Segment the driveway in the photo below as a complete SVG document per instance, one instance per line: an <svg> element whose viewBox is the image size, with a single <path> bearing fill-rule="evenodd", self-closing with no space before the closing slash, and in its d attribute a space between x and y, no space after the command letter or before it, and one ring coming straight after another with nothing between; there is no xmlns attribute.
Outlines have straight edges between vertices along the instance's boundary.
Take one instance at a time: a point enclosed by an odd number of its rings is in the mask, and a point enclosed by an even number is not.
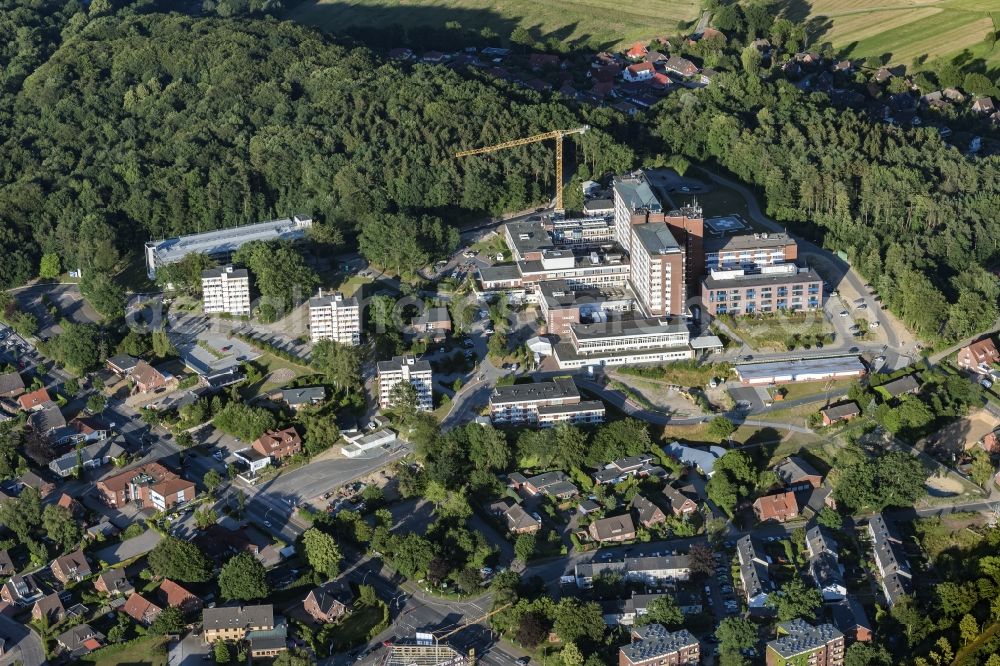
<svg viewBox="0 0 1000 666"><path fill-rule="evenodd" d="M4 655L0 657L0 666L5 666L19 662L25 666L37 666L46 663L43 649L40 638L26 626L14 621L6 616L0 615L0 637L6 638L6 650Z"/></svg>

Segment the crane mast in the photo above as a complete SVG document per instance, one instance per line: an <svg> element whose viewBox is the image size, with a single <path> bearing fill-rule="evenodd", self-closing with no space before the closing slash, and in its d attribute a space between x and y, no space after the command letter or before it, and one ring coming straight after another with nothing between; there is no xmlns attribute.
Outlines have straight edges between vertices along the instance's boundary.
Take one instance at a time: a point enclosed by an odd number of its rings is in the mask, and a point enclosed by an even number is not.
<svg viewBox="0 0 1000 666"><path fill-rule="evenodd" d="M477 155L486 154L506 149L554 139L556 148L556 186L555 209L559 212L563 212L563 137L574 134L582 134L589 130L589 124L577 128L562 130L555 130L530 136L512 140L493 145L458 152L454 155L458 158Z"/></svg>

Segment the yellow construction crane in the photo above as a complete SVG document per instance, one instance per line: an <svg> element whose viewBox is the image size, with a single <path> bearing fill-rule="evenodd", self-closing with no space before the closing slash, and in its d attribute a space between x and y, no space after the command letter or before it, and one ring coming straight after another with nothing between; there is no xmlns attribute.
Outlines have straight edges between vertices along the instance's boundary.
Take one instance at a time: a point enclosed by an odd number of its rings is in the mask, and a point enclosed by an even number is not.
<svg viewBox="0 0 1000 666"><path fill-rule="evenodd" d="M483 154L543 141L550 139L555 139L556 151L556 187L555 210L563 212L563 137L574 134L582 134L589 130L589 124L577 128L565 130L556 130L527 137L513 140L494 145L457 152L456 157L463 157Z"/></svg>

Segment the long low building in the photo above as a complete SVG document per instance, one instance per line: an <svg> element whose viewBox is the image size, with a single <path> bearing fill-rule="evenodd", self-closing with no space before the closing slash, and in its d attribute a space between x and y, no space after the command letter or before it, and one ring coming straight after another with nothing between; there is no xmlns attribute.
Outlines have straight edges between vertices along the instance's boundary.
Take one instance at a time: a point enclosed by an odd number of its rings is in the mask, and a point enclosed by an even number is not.
<svg viewBox="0 0 1000 666"><path fill-rule="evenodd" d="M690 345L690 333L684 321L653 318L612 320L600 323L571 325L568 341L557 344L554 353L560 368L568 369L592 366L666 362L693 358L694 353Z"/></svg>
<svg viewBox="0 0 1000 666"><path fill-rule="evenodd" d="M567 421L575 424L604 422L605 408L601 401L582 401L580 394L573 380L569 378L558 378L552 381L496 387L489 399L490 417L493 425L515 425L530 424L546 427L562 421Z"/></svg>
<svg viewBox="0 0 1000 666"><path fill-rule="evenodd" d="M575 565L575 577L577 586L585 589L591 587L594 578L603 574L616 573L621 574L625 580L650 583L687 580L690 575L690 557L686 555L676 555L672 556L652 556L627 558L620 560L586 562Z"/></svg>
<svg viewBox="0 0 1000 666"><path fill-rule="evenodd" d="M828 380L863 376L867 369L857 356L836 356L838 357L806 358L797 360L742 364L735 366L736 375L744 385L763 385L783 383Z"/></svg>
<svg viewBox="0 0 1000 666"><path fill-rule="evenodd" d="M312 227L313 219L304 215L295 215L294 217L222 229L163 240L146 242L145 253L148 277L154 280L157 268L180 261L190 254L204 254L220 262L227 262L240 247L252 241L295 240L303 238L307 229Z"/></svg>

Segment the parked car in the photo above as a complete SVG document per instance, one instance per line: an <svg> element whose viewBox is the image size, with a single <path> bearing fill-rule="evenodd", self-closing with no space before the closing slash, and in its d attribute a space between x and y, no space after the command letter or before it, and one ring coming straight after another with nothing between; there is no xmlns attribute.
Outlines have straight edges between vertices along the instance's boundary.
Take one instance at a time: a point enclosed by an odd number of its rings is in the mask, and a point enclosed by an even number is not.
<svg viewBox="0 0 1000 666"><path fill-rule="evenodd" d="M980 382L980 383L984 388L989 389L992 387L992 383L990 380L983 378Z"/></svg>

